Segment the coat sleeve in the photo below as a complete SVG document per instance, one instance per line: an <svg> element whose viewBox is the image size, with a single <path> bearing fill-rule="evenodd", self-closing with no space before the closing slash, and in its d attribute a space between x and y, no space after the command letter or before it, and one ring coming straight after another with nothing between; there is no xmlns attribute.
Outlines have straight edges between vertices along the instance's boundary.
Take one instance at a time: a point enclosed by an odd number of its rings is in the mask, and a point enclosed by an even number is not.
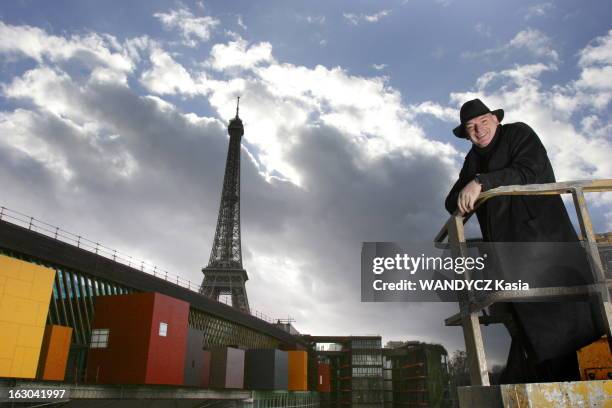
<svg viewBox="0 0 612 408"><path fill-rule="evenodd" d="M486 191L497 187L511 185L521 185L537 183L538 176L544 172L548 160L546 151L538 136L527 124L516 123L517 130L510 135L513 139L510 150L510 162L508 166L502 169L486 173L480 174L479 178L482 184L482 190Z"/></svg>
<svg viewBox="0 0 612 408"><path fill-rule="evenodd" d="M457 208L457 201L459 193L465 186L469 182L467 172L468 174L467 167L468 159L467 157L460 172L458 180L454 184L451 190L447 196L445 202L445 207L448 212L452 214Z"/></svg>

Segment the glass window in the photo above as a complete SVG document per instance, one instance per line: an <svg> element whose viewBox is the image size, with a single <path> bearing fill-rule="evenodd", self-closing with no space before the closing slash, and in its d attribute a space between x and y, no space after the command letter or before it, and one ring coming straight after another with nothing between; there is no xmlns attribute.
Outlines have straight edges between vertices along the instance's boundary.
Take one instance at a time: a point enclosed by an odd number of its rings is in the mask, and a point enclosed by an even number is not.
<svg viewBox="0 0 612 408"><path fill-rule="evenodd" d="M93 329L91 337L90 348L108 348L108 340L110 329Z"/></svg>
<svg viewBox="0 0 612 408"><path fill-rule="evenodd" d="M64 299L66 298L66 292L64 287L63 276L63 272L60 270L58 270L58 278L60 290L61 298Z"/></svg>
<svg viewBox="0 0 612 408"><path fill-rule="evenodd" d="M81 296L78 277L76 274L73 274L73 283L74 289L76 293L77 298L80 298Z"/></svg>
<svg viewBox="0 0 612 408"><path fill-rule="evenodd" d="M167 335L168 324L164 322L160 322L159 329L159 336L166 337Z"/></svg>

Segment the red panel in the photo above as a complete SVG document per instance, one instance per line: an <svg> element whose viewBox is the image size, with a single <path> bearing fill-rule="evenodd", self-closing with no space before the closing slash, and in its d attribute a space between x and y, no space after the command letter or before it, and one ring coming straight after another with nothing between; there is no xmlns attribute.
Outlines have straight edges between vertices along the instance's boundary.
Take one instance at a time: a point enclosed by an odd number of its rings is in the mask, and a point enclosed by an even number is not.
<svg viewBox="0 0 612 408"><path fill-rule="evenodd" d="M87 381L94 383L125 384L182 384L189 303L156 293L139 293L135 294L97 297L95 305L95 315L92 327L110 329L107 349L88 349ZM168 322L168 336L160 340L158 324L162 321Z"/></svg>
<svg viewBox="0 0 612 408"><path fill-rule="evenodd" d="M152 319L146 379L146 384L174 384L183 385L184 367L188 326L189 303L164 295L156 293ZM160 335L160 323L167 323L166 337Z"/></svg>
<svg viewBox="0 0 612 408"><path fill-rule="evenodd" d="M87 368L87 381L95 383L140 384L145 383L145 377L154 298L155 293L139 293L126 295L96 297L94 319L91 329L109 329L108 348L89 348Z"/></svg>
<svg viewBox="0 0 612 408"><path fill-rule="evenodd" d="M330 365L326 363L318 363L317 386L317 391L319 392L326 393L331 391L330 382Z"/></svg>

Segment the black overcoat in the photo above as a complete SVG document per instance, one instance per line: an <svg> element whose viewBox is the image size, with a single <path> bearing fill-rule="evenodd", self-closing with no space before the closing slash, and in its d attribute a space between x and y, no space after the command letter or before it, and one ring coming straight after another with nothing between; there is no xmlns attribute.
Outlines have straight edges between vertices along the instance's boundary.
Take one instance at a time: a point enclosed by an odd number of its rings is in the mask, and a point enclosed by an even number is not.
<svg viewBox="0 0 612 408"><path fill-rule="evenodd" d="M498 126L495 136L487 147L481 149L474 145L466 156L459 178L452 188L445 202L446 209L452 214L457 208L458 193L478 174L484 191L502 186L549 183L555 182L555 176L545 148L534 131L525 123L513 123ZM501 196L490 199L478 208L476 212L484 241L491 242L579 242L560 195L544 196ZM539 362L570 353L596 339L600 334L594 323L591 308L587 302L520 302L511 304ZM581 277L561 271L555 278L556 283L572 285L585 283Z"/></svg>

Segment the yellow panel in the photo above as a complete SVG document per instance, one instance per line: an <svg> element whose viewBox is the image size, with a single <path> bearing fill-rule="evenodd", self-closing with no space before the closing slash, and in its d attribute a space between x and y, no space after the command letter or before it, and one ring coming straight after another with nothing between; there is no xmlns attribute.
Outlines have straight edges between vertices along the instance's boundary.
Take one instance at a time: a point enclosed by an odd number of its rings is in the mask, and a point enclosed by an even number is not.
<svg viewBox="0 0 612 408"><path fill-rule="evenodd" d="M10 374L9 376L14 377L19 377L24 378L21 374L22 374L21 370L25 352L24 348L20 347L16 347L14 353L13 361ZM25 377L26 379L30 377Z"/></svg>
<svg viewBox="0 0 612 408"><path fill-rule="evenodd" d="M18 343L17 342L18 335L19 325L12 323L4 322L0 321L0 359L12 359L14 355L14 349Z"/></svg>
<svg viewBox="0 0 612 408"><path fill-rule="evenodd" d="M30 293L32 286L32 281L27 281L21 280L17 278L12 277L7 279L7 281L5 285L5 289L6 293L16 297L31 298Z"/></svg>
<svg viewBox="0 0 612 408"><path fill-rule="evenodd" d="M38 303L37 306L37 311L35 315L35 321L41 321L46 322L47 316L49 312L49 302L45 302L47 303Z"/></svg>
<svg viewBox="0 0 612 408"><path fill-rule="evenodd" d="M0 300L0 321L9 322L14 322L18 323L19 322L15 317L18 307L18 299L11 296L5 293Z"/></svg>
<svg viewBox="0 0 612 408"><path fill-rule="evenodd" d="M582 380L608 379L610 374L612 371L612 354L609 349L607 338L608 337L605 336L579 350L577 354L580 370Z"/></svg>
<svg viewBox="0 0 612 408"><path fill-rule="evenodd" d="M39 265L30 264L27 268L23 268L32 270L36 274L36 278L33 283L31 290L30 298L33 299L48 303L49 302L52 290L54 278L55 278L55 271L51 269L39 266Z"/></svg>
<svg viewBox="0 0 612 408"><path fill-rule="evenodd" d="M31 266L33 266L38 268L40 266L33 264L25 264L27 265L22 265L19 276L19 279L31 283L36 281L41 278L39 277L36 269Z"/></svg>
<svg viewBox="0 0 612 408"><path fill-rule="evenodd" d="M54 270L2 255L0 255L0 274L2 285L0 293L0 377L35 378L40 352L55 272Z"/></svg>
<svg viewBox="0 0 612 408"><path fill-rule="evenodd" d="M9 377L10 372L12 364L12 358L13 356L11 354L11 358L0 358L0 377Z"/></svg>
<svg viewBox="0 0 612 408"><path fill-rule="evenodd" d="M10 258L6 256L0 256L0 275L3 276L4 276L6 269L8 271L11 258Z"/></svg>
<svg viewBox="0 0 612 408"><path fill-rule="evenodd" d="M28 347L24 349L24 357L22 363L21 371L23 378L34 378L37 370L38 362L40 354L40 346L35 348ZM34 372L34 375L30 374Z"/></svg>
<svg viewBox="0 0 612 408"><path fill-rule="evenodd" d="M34 326L22 326L19 328L18 343L19 345L25 347L40 348L41 342L42 337L44 333L44 327Z"/></svg>
<svg viewBox="0 0 612 408"><path fill-rule="evenodd" d="M24 261L20 261L20 260L2 255L0 255L0 275L7 277L15 277L15 278L19 277L21 267Z"/></svg>
<svg viewBox="0 0 612 408"><path fill-rule="evenodd" d="M15 315L12 321L21 323L25 325L44 325L45 321L37 321L36 319L39 314L38 311L38 302L28 299L21 299L17 298L16 301L16 306Z"/></svg>

